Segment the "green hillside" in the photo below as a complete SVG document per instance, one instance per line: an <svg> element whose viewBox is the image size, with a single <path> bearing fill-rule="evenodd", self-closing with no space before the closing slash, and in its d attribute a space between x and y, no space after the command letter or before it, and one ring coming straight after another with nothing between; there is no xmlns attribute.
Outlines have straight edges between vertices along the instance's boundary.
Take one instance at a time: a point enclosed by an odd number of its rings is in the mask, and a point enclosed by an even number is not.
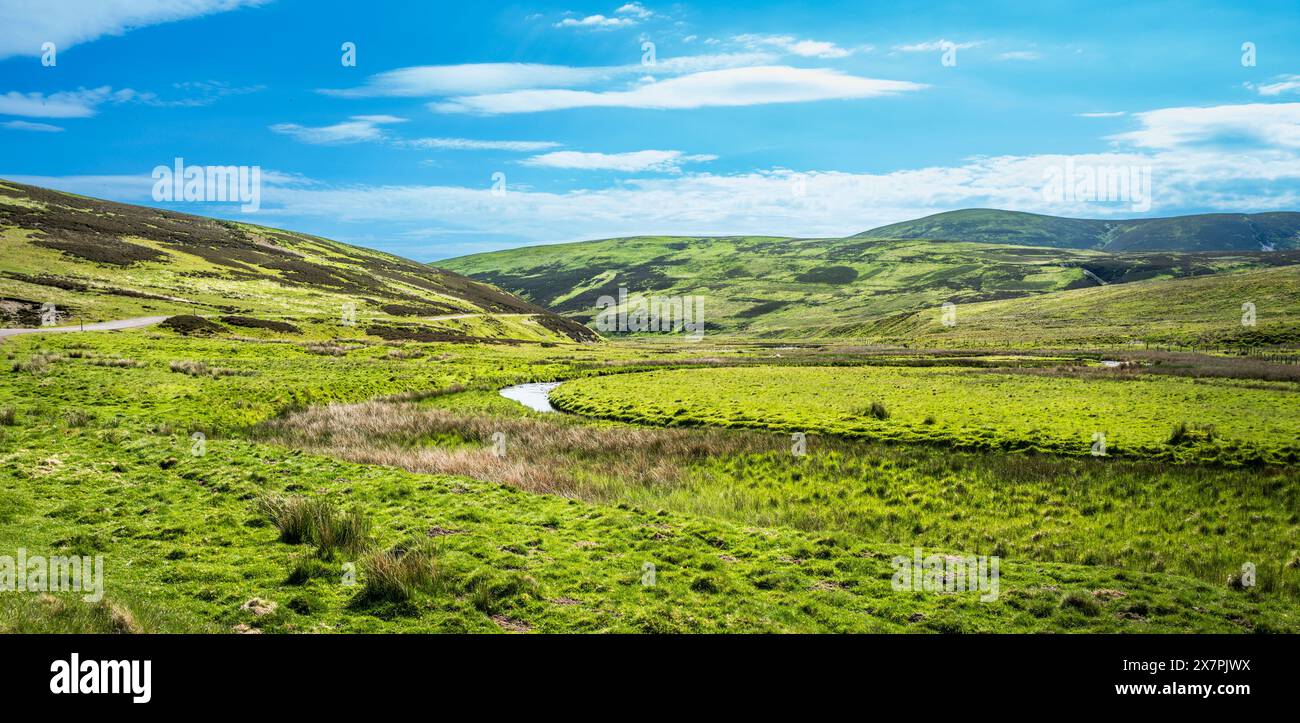
<svg viewBox="0 0 1300 723"><path fill-rule="evenodd" d="M1149 219L1109 220L1076 219L993 209L968 209L936 214L919 219L883 226L858 234L854 238L957 240L982 243L1012 244L1075 249L1092 249L1116 252L1151 251L1256 251L1300 249L1300 213L1283 212L1252 214L1208 214Z"/></svg>
<svg viewBox="0 0 1300 723"><path fill-rule="evenodd" d="M516 293L530 301L580 321L593 319L601 295L616 295L620 286L645 295L697 295L705 297L706 332L767 337L810 337L833 331L838 335L851 334L866 322L935 309L945 302L967 304L1144 280L1199 276L1300 262L1300 252L1142 253L1111 254L1102 251L911 239L798 239L767 237L637 237L525 248L468 256L438 263L444 267Z"/></svg>
<svg viewBox="0 0 1300 723"><path fill-rule="evenodd" d="M29 327L41 325L42 309L53 304L57 324L92 322L144 316L191 314L224 319L237 326L250 317L333 323L342 319L345 307L355 309L355 323L361 328L417 322L447 335L494 338L551 339L592 338L587 330L487 284L395 256L298 233L98 200L10 182L0 182L0 326Z"/></svg>
<svg viewBox="0 0 1300 723"><path fill-rule="evenodd" d="M824 334L913 342L926 345L989 346L1025 345L1054 346L1124 343L1132 341L1210 347L1300 346L1300 266L1290 266L1192 278L1155 280L1057 292L1016 299L956 306L954 326L944 326L937 308L873 321L861 325L820 330ZM1243 324L1244 304L1254 305L1254 325Z"/></svg>

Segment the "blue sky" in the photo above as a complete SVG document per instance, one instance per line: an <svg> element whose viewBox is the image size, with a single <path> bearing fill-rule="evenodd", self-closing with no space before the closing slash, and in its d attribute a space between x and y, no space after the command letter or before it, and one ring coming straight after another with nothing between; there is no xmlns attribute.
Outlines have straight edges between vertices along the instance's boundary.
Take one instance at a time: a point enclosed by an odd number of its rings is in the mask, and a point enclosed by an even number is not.
<svg viewBox="0 0 1300 723"><path fill-rule="evenodd" d="M0 176L106 198L307 231L424 260L521 245L651 233L836 236L948 209L990 206L1089 218L1300 209L1300 14L1293 3L1031 3L552 3L464 6L428 2L264 0L116 0L112 2L0 0ZM234 205L154 201L151 170L181 157L190 164L261 167L261 207L247 214ZM1050 197L1044 180L1067 163L1074 167L1130 169L1149 178L1150 199ZM341 63L345 41L356 44L356 66ZM47 41L57 48L53 66L41 52Z"/></svg>

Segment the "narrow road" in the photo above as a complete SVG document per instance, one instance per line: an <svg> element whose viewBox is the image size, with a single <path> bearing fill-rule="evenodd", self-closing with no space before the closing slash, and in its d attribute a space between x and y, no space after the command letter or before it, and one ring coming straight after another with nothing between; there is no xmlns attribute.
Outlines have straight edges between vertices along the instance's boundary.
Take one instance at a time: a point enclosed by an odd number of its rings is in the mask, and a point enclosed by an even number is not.
<svg viewBox="0 0 1300 723"><path fill-rule="evenodd" d="M143 327L161 322L170 317L165 316L148 316L88 324L84 326L84 331L95 331L116 330ZM0 339L21 334L61 332L82 332L83 328L80 324L68 326L55 326L32 328L8 328L0 329Z"/></svg>

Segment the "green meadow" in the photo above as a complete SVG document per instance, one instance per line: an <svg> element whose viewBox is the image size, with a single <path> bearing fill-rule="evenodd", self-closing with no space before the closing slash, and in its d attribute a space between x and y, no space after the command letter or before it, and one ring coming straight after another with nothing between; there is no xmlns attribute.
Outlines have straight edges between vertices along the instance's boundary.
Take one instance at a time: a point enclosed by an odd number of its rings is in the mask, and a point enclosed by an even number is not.
<svg viewBox="0 0 1300 723"><path fill-rule="evenodd" d="M560 390L627 384L649 403L672 388L644 381L657 375L804 374L817 367L773 366L770 352L751 348L427 343L361 339L340 352L312 353L312 340L287 334L188 336L159 328L134 331L17 337L1 346L9 366L0 377L0 547L68 554L102 554L107 561L105 600L89 604L70 594L0 597L0 623L7 632L68 631L358 632L429 631L513 632L1296 631L1297 480L1289 468L1242 470L952 449L812 434L806 456L791 455L789 434L753 430L697 430L532 412L495 394L504 384L571 378ZM919 548L940 553L1002 556L999 599L980 603L977 593L895 592L891 560ZM1225 582L1248 559L1258 565L1259 584L1248 588ZM824 373L904 375L894 367L842 367ZM492 453L497 431L507 435L504 459ZM195 432L204 433L203 454L195 456Z"/></svg>
<svg viewBox="0 0 1300 723"><path fill-rule="evenodd" d="M1052 373L1034 369L887 367L830 367L788 366L661 371L564 383L551 397L560 408L578 413L658 425L692 424L826 433L845 437L945 444L959 448L1083 455L1100 454L1191 462L1295 464L1300 454L1300 384L1133 374L1119 368L1110 373ZM1105 450L1093 444L1104 434Z"/></svg>

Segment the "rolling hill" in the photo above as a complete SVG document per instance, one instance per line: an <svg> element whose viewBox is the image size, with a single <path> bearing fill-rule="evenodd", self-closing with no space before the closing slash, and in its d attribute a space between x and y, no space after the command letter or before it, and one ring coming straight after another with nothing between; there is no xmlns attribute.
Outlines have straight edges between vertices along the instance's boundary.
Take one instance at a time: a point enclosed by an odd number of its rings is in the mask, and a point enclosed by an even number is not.
<svg viewBox="0 0 1300 723"><path fill-rule="evenodd" d="M620 287L646 295L704 296L707 332L766 338L858 335L875 329L863 323L937 308L945 302L968 304L1146 280L1193 277L1300 263L1300 251L1188 253L1150 252L1117 254L1094 250L919 239L804 239L761 237L636 237L524 248L469 256L438 262L444 267L516 293L530 301L582 322L593 318L600 295L616 295Z"/></svg>
<svg viewBox="0 0 1300 723"><path fill-rule="evenodd" d="M858 234L854 238L956 240L981 243L1011 244L1072 249L1089 249L1113 252L1164 251L1192 252L1207 251L1256 251L1300 249L1300 213L1288 212L1249 214L1208 214L1149 219L1115 220L1078 219L991 209L967 209L931 215L920 219L883 226Z"/></svg>
<svg viewBox="0 0 1300 723"><path fill-rule="evenodd" d="M591 340L596 337L586 328L485 283L399 257L304 234L93 199L0 180L0 326L40 326L42 310L51 304L58 324L161 315L201 315L236 326L258 328L252 317L332 324L344 319L344 308L353 308L358 328L374 333L402 336L391 329L420 328L420 333L450 337L535 340Z"/></svg>
<svg viewBox="0 0 1300 723"><path fill-rule="evenodd" d="M1144 342L1216 348L1247 347L1300 346L1300 266L1295 265L1190 278L1153 280L1064 291L956 306L952 325L943 325L939 310L932 309L872 320L863 324L820 329L816 334L935 346L994 347L1017 346L1045 346L1068 347ZM1254 324L1243 324L1247 303L1254 310Z"/></svg>

